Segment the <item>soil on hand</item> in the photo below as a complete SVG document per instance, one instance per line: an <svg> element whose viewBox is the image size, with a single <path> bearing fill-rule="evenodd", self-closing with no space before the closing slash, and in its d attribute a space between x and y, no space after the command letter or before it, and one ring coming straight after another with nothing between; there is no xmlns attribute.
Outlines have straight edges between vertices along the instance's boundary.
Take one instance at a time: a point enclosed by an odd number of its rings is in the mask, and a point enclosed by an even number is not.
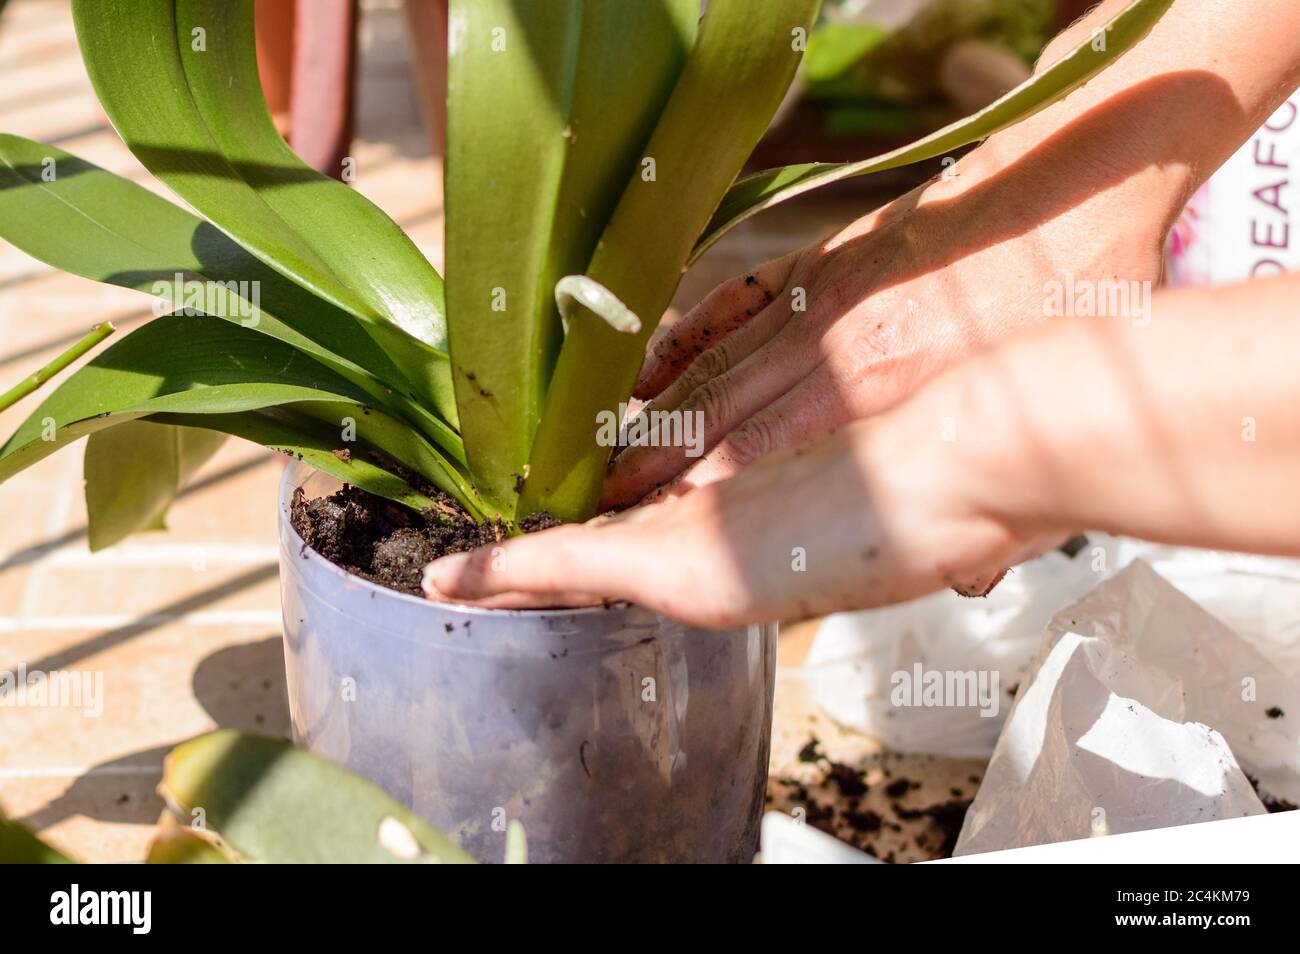
<svg viewBox="0 0 1300 954"><path fill-rule="evenodd" d="M436 558L497 542L507 535L502 523L476 523L451 496L430 490L429 494L437 506L422 514L347 484L342 489L326 497L308 499L300 487L293 494L290 516L291 523L308 547L345 570L373 582L410 595L422 596L421 581L424 567ZM548 514L537 514L522 521L522 530L532 532L558 525L559 521Z"/></svg>

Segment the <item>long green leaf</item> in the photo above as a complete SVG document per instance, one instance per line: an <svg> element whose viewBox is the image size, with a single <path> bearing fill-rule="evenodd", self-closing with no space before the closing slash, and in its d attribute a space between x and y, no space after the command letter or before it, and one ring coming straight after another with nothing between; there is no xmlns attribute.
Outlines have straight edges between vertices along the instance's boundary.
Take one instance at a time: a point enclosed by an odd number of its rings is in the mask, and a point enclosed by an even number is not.
<svg viewBox="0 0 1300 954"><path fill-rule="evenodd" d="M337 429L328 429L318 420L295 413L285 405L232 414L191 414L161 413L145 418L150 422L192 429L208 429L256 443L304 462L314 468L371 493L390 499L419 511L426 511L435 504L429 497L414 488L403 478L367 458L366 452L373 445L360 443L349 446L350 458L341 456ZM455 484L449 481L447 489L474 514L472 497L463 497L454 491Z"/></svg>
<svg viewBox="0 0 1300 954"><path fill-rule="evenodd" d="M212 226L144 188L54 147L14 136L0 135L0 235L40 260L74 274L150 293L179 307L188 304L188 296L197 290L203 310L289 343L366 390L379 403L403 414L456 460L463 462L463 446L450 427L380 380L399 386L405 379L354 318L269 269ZM97 432L87 441L85 474L89 543L93 551L112 545L131 533L156 527L187 474L177 471L178 450L215 452L221 438L207 431L173 429L155 425L123 426Z"/></svg>
<svg viewBox="0 0 1300 954"><path fill-rule="evenodd" d="M422 476L457 499L469 513L477 518L487 515L498 516L484 508L474 487L453 461L407 424L380 411L346 401L330 398L325 400L311 400L295 403L290 412L317 420L325 428L319 432L326 441L332 441L331 451L348 449L347 442L340 448L338 434L355 430L355 438L361 450L371 450ZM335 456L344 466L328 471L351 483L350 455Z"/></svg>
<svg viewBox="0 0 1300 954"><path fill-rule="evenodd" d="M88 542L91 552L106 548L139 531L165 528L165 516L171 503L183 485L224 444L224 434L136 421L131 421L92 434L88 437L84 455L85 500L87 512Z"/></svg>
<svg viewBox="0 0 1300 954"><path fill-rule="evenodd" d="M256 77L250 0L74 0L73 10L83 57L100 101L122 138L145 166L252 255L312 293L363 320L363 326L414 384L417 395L452 423L456 418L445 346L440 279L398 227L359 194L307 167L282 143L271 122Z"/></svg>
<svg viewBox="0 0 1300 954"><path fill-rule="evenodd" d="M183 743L167 756L160 790L170 805L186 819L214 833L239 859L275 863L473 863L473 859L454 843L372 783L327 760L280 741L224 729Z"/></svg>
<svg viewBox="0 0 1300 954"><path fill-rule="evenodd" d="M0 134L0 236L44 263L82 277L148 293L182 308L192 291L202 292L204 311L286 341L361 386L379 400L412 406L390 391L411 385L351 315L320 299L261 263L212 225L138 185L57 148L17 136ZM434 440L453 433L447 426L426 428ZM452 438L448 449L459 449L459 438Z"/></svg>
<svg viewBox="0 0 1300 954"><path fill-rule="evenodd" d="M364 405L366 394L296 349L219 319L173 315L151 321L109 347L64 382L31 415L0 450L0 480L76 439L115 422L161 412L230 413L268 406L338 396Z"/></svg>
<svg viewBox="0 0 1300 954"><path fill-rule="evenodd" d="M322 262L368 305L419 340L445 350L446 328L442 281L420 251L395 222L360 193L306 165L288 146L276 128L261 93L254 38L252 0L176 0L176 30L181 59L195 105L220 151L268 205L303 236ZM194 30L206 30L206 49L195 49Z"/></svg>
<svg viewBox="0 0 1300 954"><path fill-rule="evenodd" d="M848 178L883 171L942 156L987 137L1046 108L1086 82L1147 35L1173 0L1137 0L1107 23L1103 31L979 112L908 145L867 160L843 164L809 163L768 170L740 179L727 193L690 255L691 263L732 228L757 213L822 186Z"/></svg>
<svg viewBox="0 0 1300 954"><path fill-rule="evenodd" d="M552 288L561 277L583 270L670 92L694 37L699 0L626 3L619 0L454 0L451 4L446 198L448 297L456 394L467 455L480 490L505 510L512 511L562 335Z"/></svg>
<svg viewBox="0 0 1300 954"><path fill-rule="evenodd" d="M594 512L609 450L596 443L598 414L615 411L631 391L648 339L670 301L696 239L773 116L798 66L802 43L818 10L820 0L785 0L755 4L741 0L710 0L698 38L644 153L653 161L653 178L643 165L631 178L585 272L591 279L608 289L641 319L640 334L621 333L593 314L575 314L561 352L534 448L519 513L547 510L564 520L584 520Z"/></svg>
<svg viewBox="0 0 1300 954"><path fill-rule="evenodd" d="M412 427L372 407L365 392L287 344L219 319L177 315L152 320L104 351L69 378L38 407L0 451L0 481L71 442L110 426L157 415L234 415L233 421L248 413L292 404L299 416L316 420L325 429L312 440L329 442L329 451L350 451L349 436L412 469L462 501L473 514L482 513L462 474ZM351 482L377 493L392 494L356 479ZM282 427L273 444L282 445L285 432ZM371 465L357 460L358 472ZM163 423L188 423L174 418Z"/></svg>

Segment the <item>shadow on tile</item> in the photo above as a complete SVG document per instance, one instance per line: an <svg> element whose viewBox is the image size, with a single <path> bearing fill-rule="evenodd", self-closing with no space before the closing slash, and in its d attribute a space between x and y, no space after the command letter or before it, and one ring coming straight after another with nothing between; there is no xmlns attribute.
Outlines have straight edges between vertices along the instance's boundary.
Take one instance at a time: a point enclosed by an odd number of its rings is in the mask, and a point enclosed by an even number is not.
<svg viewBox="0 0 1300 954"><path fill-rule="evenodd" d="M274 737L290 738L290 721L286 690L283 649L280 634L265 639L224 648L210 654L200 661L193 674L192 684L195 697L219 728L233 728Z"/></svg>
<svg viewBox="0 0 1300 954"><path fill-rule="evenodd" d="M195 698L219 728L233 728L269 736L289 738L290 728L281 637L277 634L267 638L218 650L201 659L191 679ZM46 806L18 820L39 831L77 815L109 823L154 824L165 807L156 790L161 779L163 759L174 745L166 745L136 752L95 765Z"/></svg>

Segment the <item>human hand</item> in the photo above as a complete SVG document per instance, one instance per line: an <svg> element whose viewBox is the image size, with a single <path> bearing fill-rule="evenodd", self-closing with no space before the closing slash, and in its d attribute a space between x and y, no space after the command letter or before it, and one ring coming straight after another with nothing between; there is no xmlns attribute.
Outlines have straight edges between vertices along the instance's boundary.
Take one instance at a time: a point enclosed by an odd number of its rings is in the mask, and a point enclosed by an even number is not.
<svg viewBox="0 0 1300 954"><path fill-rule="evenodd" d="M908 403L905 413L855 423L808 446L770 456L732 478L614 516L515 538L474 552L443 558L425 570L425 592L431 598L499 607L574 606L606 599L630 601L687 623L716 628L888 604L950 586L972 597L989 591L1009 566L1060 543L1069 534L1056 530L1027 536L985 513L983 468L971 452L976 442L946 441L933 407Z"/></svg>
<svg viewBox="0 0 1300 954"><path fill-rule="evenodd" d="M602 598L630 600L686 622L713 627L807 616L895 603L951 585L970 596L986 592L1006 568L1059 544L1080 528L1178 545L1300 556L1300 509L1288 507L1300 462L1300 434L1293 357L1300 345L1294 310L1300 275L1286 275L1233 287L1156 294L1150 323L1065 319L1011 339L945 372L896 408L804 446L772 455L728 479L582 526L560 528L436 562L426 570L426 591L430 597L502 605L570 605Z"/></svg>
<svg viewBox="0 0 1300 954"><path fill-rule="evenodd" d="M1064 528L1025 534L981 515L970 478L977 468L948 459L971 442L945 443L935 436L938 412L907 429L894 415L868 419L905 399L945 366L1044 317L1044 285L1063 277L1148 281L1159 275L1161 242L1169 216L1161 167L1117 156L1103 169L1077 159L1073 137L1101 134L1086 122L1068 136L1022 152L1010 139L992 140L958 164L956 176L936 180L835 236L720 287L660 341L647 364L637 394L656 396L650 408L702 411L709 454L692 463L678 447L633 447L616 458L602 503L607 507L633 504L659 484L658 504L579 527L560 528L433 564L425 578L430 597L508 606L571 605L625 598L691 622L714 626L880 605L949 586L974 595L988 590L1007 566L1065 539ZM790 448L858 419L804 452ZM1115 228L1116 205L1124 205L1125 228ZM808 310L793 307L800 288ZM1124 122L1113 109L1103 122Z"/></svg>
<svg viewBox="0 0 1300 954"><path fill-rule="evenodd" d="M946 366L1045 317L1048 283L1103 281L1153 282L1160 277L1162 240L1183 198L1176 163L1161 166L1139 151L1105 145L1126 136L1134 115L1148 105L1137 102L1110 104L1103 115L1081 117L1050 135L1035 127L1031 146L1016 128L994 138L939 177L833 236L721 285L653 344L635 393L652 401L642 413L676 410L702 419L704 457L690 458L683 447L630 446L613 460L601 507L629 507L660 486L659 496L691 489L734 474L763 456L893 406Z"/></svg>

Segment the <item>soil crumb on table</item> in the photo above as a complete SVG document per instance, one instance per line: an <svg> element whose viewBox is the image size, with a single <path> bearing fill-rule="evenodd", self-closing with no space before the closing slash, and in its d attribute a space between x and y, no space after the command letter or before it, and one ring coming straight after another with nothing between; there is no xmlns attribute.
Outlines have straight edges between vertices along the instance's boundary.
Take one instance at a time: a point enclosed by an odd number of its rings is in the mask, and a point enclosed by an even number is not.
<svg viewBox="0 0 1300 954"><path fill-rule="evenodd" d="M949 858L981 776L967 775L969 763L955 760L948 764L923 756L901 756L882 751L849 763L829 757L823 751L821 742L815 734L798 750L797 762L771 774L767 805L778 811L801 813L808 824L888 863ZM928 784L898 773L902 770L932 776ZM959 782L956 775L959 769L963 773Z"/></svg>
<svg viewBox="0 0 1300 954"><path fill-rule="evenodd" d="M506 528L499 522L476 523L452 497L434 489L427 494L436 502L432 510L421 513L349 485L328 496L308 500L302 488L295 490L291 503L290 522L307 546L340 567L367 580L410 595L421 595L421 579L425 565L437 558L500 541L506 536ZM551 514L535 514L520 522L524 532L533 532L561 524Z"/></svg>

